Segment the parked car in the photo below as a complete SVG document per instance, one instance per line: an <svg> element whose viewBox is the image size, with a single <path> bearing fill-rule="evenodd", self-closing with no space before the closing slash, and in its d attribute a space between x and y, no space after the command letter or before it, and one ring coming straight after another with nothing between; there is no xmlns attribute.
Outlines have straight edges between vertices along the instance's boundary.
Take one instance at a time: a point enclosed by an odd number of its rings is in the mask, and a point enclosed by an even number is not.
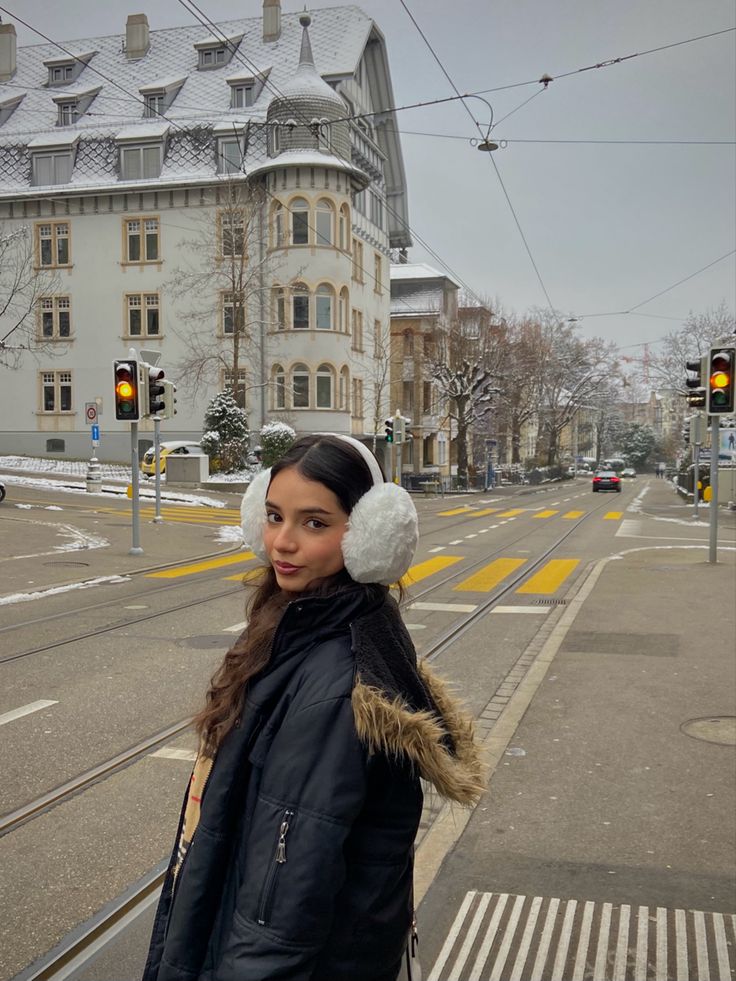
<svg viewBox="0 0 736 981"><path fill-rule="evenodd" d="M621 477L626 478L636 478L636 472L634 468L628 467L621 472Z"/></svg>
<svg viewBox="0 0 736 981"><path fill-rule="evenodd" d="M190 453L203 453L202 447L199 443L191 441L169 441L160 443L160 472L163 474L166 470L166 459L168 455L186 455ZM155 455L154 448L152 447L145 452L141 465L141 472L145 477L155 476Z"/></svg>
<svg viewBox="0 0 736 981"><path fill-rule="evenodd" d="M592 486L593 492L604 491L609 491L621 492L621 481L617 474L611 470L601 470L594 476Z"/></svg>
<svg viewBox="0 0 736 981"><path fill-rule="evenodd" d="M0 501L1 503L4 499L6 494L5 487L4 483L0 482Z"/></svg>

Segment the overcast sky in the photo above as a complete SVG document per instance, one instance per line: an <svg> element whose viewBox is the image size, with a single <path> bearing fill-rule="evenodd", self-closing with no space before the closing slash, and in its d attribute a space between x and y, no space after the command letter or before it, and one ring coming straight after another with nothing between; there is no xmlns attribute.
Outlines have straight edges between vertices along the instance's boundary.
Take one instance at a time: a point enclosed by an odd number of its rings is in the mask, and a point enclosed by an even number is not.
<svg viewBox="0 0 736 981"><path fill-rule="evenodd" d="M736 309L736 261L732 255L643 307L637 315L592 316L628 310L736 248L736 33L731 32L552 81L545 91L539 83L487 93L496 121L536 96L493 130L495 139L509 142L490 157L469 145L477 133L461 102L399 112L409 195L409 219L416 241L409 258L439 264L417 241L418 235L469 288L518 313L548 303L494 168L495 162L552 305L566 315L578 317L584 334L605 336L623 346L655 342L693 311L699 313L722 302ZM475 92L565 73L597 63L734 27L736 6L729 0L405 0L460 93ZM12 12L59 41L123 32L128 13L147 12L152 30L195 22L178 0L124 0L115 4L76 0L54 5L45 0L0 0ZM364 0L358 5L373 17L387 39L396 106L453 95L451 86L398 0ZM214 21L259 15L261 0L198 0L198 6ZM489 111L475 98L467 103L480 123L488 123ZM39 43L39 38L16 21L20 45ZM281 0L285 13L300 10L304 4ZM319 0L317 7L344 5L336 0ZM693 141L649 144L636 141ZM725 141L724 146L695 141Z"/></svg>

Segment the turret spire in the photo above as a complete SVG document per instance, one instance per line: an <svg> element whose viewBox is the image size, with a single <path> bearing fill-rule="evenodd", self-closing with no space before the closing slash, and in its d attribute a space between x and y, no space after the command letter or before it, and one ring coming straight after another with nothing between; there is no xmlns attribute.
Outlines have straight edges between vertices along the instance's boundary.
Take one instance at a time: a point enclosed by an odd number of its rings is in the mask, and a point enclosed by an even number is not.
<svg viewBox="0 0 736 981"><path fill-rule="evenodd" d="M308 32L308 28L311 23L311 18L309 14L305 12L299 18L299 22L303 28L299 64L299 68L306 66L310 66L313 70L315 66Z"/></svg>

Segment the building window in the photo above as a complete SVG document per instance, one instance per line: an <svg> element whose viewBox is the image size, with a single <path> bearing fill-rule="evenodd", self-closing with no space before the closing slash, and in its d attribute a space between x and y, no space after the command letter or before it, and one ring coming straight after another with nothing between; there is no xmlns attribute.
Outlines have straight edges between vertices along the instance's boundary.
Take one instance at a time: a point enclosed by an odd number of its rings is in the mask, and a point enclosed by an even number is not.
<svg viewBox="0 0 736 981"><path fill-rule="evenodd" d="M222 242L222 254L224 258L239 257L244 256L245 240L245 231L244 216L242 211L231 211L220 214Z"/></svg>
<svg viewBox="0 0 736 981"><path fill-rule="evenodd" d="M72 376L70 371L41 371L42 390L41 395L41 411L49 413L72 412Z"/></svg>
<svg viewBox="0 0 736 981"><path fill-rule="evenodd" d="M199 68L207 68L216 67L225 64L226 60L226 53L225 48L218 48L214 49L205 49L199 51Z"/></svg>
<svg viewBox="0 0 736 981"><path fill-rule="evenodd" d="M357 238L353 238L352 271L352 277L355 282L363 283L363 244Z"/></svg>
<svg viewBox="0 0 736 981"><path fill-rule="evenodd" d="M222 293L222 333L225 335L233 335L235 328L235 318L234 299L232 293Z"/></svg>
<svg viewBox="0 0 736 981"><path fill-rule="evenodd" d="M49 70L49 79L50 83L55 84L63 83L72 80L74 72L74 66L69 65L65 66L55 67Z"/></svg>
<svg viewBox="0 0 736 981"><path fill-rule="evenodd" d="M334 376L333 369L327 364L320 364L317 369L316 382L316 408L333 409L333 388Z"/></svg>
<svg viewBox="0 0 736 981"><path fill-rule="evenodd" d="M349 313L350 307L349 294L347 288L343 287L340 292L339 309L339 324L338 328L340 332L347 334L349 331Z"/></svg>
<svg viewBox="0 0 736 981"><path fill-rule="evenodd" d="M363 379L353 379L352 388L352 414L354 418L362 419L364 414L363 401Z"/></svg>
<svg viewBox="0 0 736 981"><path fill-rule="evenodd" d="M243 108L252 106L255 101L255 87L252 83L245 85L231 85L231 108Z"/></svg>
<svg viewBox="0 0 736 981"><path fill-rule="evenodd" d="M233 138L232 139L219 139L218 162L218 173L228 174L241 173L243 166L243 155L240 140Z"/></svg>
<svg viewBox="0 0 736 981"><path fill-rule="evenodd" d="M378 253L374 253L374 291L380 294L382 291L382 258Z"/></svg>
<svg viewBox="0 0 736 981"><path fill-rule="evenodd" d="M42 224L37 226L38 234L38 265L45 267L66 266L70 265L70 228L67 222L52 222Z"/></svg>
<svg viewBox="0 0 736 981"><path fill-rule="evenodd" d="M32 153L32 180L34 186L45 186L68 183L71 179L72 167L72 153L70 149L65 149L57 152L39 153Z"/></svg>
<svg viewBox="0 0 736 981"><path fill-rule="evenodd" d="M321 199L317 202L316 215L316 240L318 245L322 245L329 246L333 245L334 229L334 209L332 203L326 199Z"/></svg>
<svg viewBox="0 0 736 981"><path fill-rule="evenodd" d="M307 201L302 198L295 198L291 204L291 221L292 231L291 240L293 245L304 245L308 244L309 238L309 206Z"/></svg>
<svg viewBox="0 0 736 981"><path fill-rule="evenodd" d="M272 373L273 377L273 409L285 409L286 405L286 386L285 373L283 368L280 364L274 365Z"/></svg>
<svg viewBox="0 0 736 981"><path fill-rule="evenodd" d="M78 120L78 110L76 101L58 103L58 108L57 123L60 127L73 125Z"/></svg>
<svg viewBox="0 0 736 981"><path fill-rule="evenodd" d="M370 217L373 224L382 229L384 224L383 213L383 202L381 198L373 192L370 196L371 213Z"/></svg>
<svg viewBox="0 0 736 981"><path fill-rule="evenodd" d="M433 388L431 382L424 381L423 384L423 412L430 415L433 411Z"/></svg>
<svg viewBox="0 0 736 981"><path fill-rule="evenodd" d="M273 320L278 330L284 330L287 326L287 313L286 290L282 287L275 287L272 293L273 305Z"/></svg>
<svg viewBox="0 0 736 981"><path fill-rule="evenodd" d="M154 218L135 219L125 220L126 262L133 263L158 261L160 257L159 238L159 218Z"/></svg>
<svg viewBox="0 0 736 981"><path fill-rule="evenodd" d="M285 211L283 206L280 202L276 202L272 208L272 226L271 230L272 238L272 247L277 248L286 245L285 224Z"/></svg>
<svg viewBox="0 0 736 981"><path fill-rule="evenodd" d="M126 180L134 180L155 178L160 176L162 161L162 144L158 144L122 147L120 153L120 161L121 177Z"/></svg>
<svg viewBox="0 0 736 981"><path fill-rule="evenodd" d="M154 337L160 335L160 311L158 294L128 294L127 299L127 320L128 336L133 337Z"/></svg>
<svg viewBox="0 0 736 981"><path fill-rule="evenodd" d="M349 368L346 366L341 369L339 379L338 403L338 407L340 410L347 411L349 407L348 403L349 383Z"/></svg>
<svg viewBox="0 0 736 981"><path fill-rule="evenodd" d="M363 351L363 312L354 308L352 312L352 348L357 351Z"/></svg>
<svg viewBox="0 0 736 981"><path fill-rule="evenodd" d="M350 246L350 222L349 209L347 205L343 204L340 209L339 218L339 240L338 244L340 249L347 252Z"/></svg>
<svg viewBox="0 0 736 981"><path fill-rule="evenodd" d="M55 297L45 297L40 300L41 316L41 338L46 339L69 338L71 333L70 326L70 298L66 296L57 296Z"/></svg>
<svg viewBox="0 0 736 981"><path fill-rule="evenodd" d="M292 370L292 400L293 408L309 408L309 370L305 364L301 363L297 363Z"/></svg>
<svg viewBox="0 0 736 981"><path fill-rule="evenodd" d="M334 291L330 285L322 284L317 288L315 304L316 306L316 329L333 330L334 326L333 318L334 314Z"/></svg>
<svg viewBox="0 0 736 981"><path fill-rule="evenodd" d="M145 95L144 100L144 118L155 118L163 115L165 107L165 95L162 91Z"/></svg>
<svg viewBox="0 0 736 981"><path fill-rule="evenodd" d="M303 284L297 284L293 287L292 294L292 325L293 329L309 329L309 289Z"/></svg>

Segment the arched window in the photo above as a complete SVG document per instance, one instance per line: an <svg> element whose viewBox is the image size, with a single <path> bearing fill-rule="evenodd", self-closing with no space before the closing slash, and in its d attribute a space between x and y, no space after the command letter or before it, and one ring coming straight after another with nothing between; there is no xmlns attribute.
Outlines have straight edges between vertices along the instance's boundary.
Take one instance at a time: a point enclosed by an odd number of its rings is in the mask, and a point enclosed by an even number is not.
<svg viewBox="0 0 736 981"><path fill-rule="evenodd" d="M293 329L309 329L309 292L308 287L302 283L296 283L292 290L292 325Z"/></svg>
<svg viewBox="0 0 736 981"><path fill-rule="evenodd" d="M327 364L320 364L317 370L316 383L316 404L317 408L329 409L333 408L333 393L334 373L332 368Z"/></svg>
<svg viewBox="0 0 736 981"><path fill-rule="evenodd" d="M334 239L334 207L330 201L326 199L321 199L317 202L316 211L316 239L317 245L332 246Z"/></svg>
<svg viewBox="0 0 736 981"><path fill-rule="evenodd" d="M284 330L287 324L286 291L284 287L278 286L273 288L272 293L272 302L273 306L272 313L272 326L279 330Z"/></svg>
<svg viewBox="0 0 736 981"><path fill-rule="evenodd" d="M350 247L351 230L349 209L347 204L343 204L340 209L339 218L339 224L338 247L343 251L349 251Z"/></svg>
<svg viewBox="0 0 736 981"><path fill-rule="evenodd" d="M285 409L286 405L285 396L286 383L284 370L282 365L277 364L272 368L273 390L273 409Z"/></svg>
<svg viewBox="0 0 736 981"><path fill-rule="evenodd" d="M345 365L340 372L339 381L338 408L346 412L349 408L348 402L350 381L349 376L349 368Z"/></svg>
<svg viewBox="0 0 736 981"><path fill-rule="evenodd" d="M309 206L307 201L303 198L296 198L291 203L291 241L293 245L306 245L309 241Z"/></svg>
<svg viewBox="0 0 736 981"><path fill-rule="evenodd" d="M347 288L343 287L340 292L339 307L339 319L338 330L344 333L348 333L349 327L349 323L348 319L350 306L349 305L349 294Z"/></svg>
<svg viewBox="0 0 736 981"><path fill-rule="evenodd" d="M292 367L292 400L293 408L309 408L309 370L306 364L298 363Z"/></svg>
<svg viewBox="0 0 736 981"><path fill-rule="evenodd" d="M322 284L317 288L315 305L316 307L316 325L317 329L334 330L334 291L330 285Z"/></svg>
<svg viewBox="0 0 736 981"><path fill-rule="evenodd" d="M275 202L272 209L272 224L271 228L272 240L272 247L277 248L286 245L285 224L285 210L283 206L280 202Z"/></svg>

